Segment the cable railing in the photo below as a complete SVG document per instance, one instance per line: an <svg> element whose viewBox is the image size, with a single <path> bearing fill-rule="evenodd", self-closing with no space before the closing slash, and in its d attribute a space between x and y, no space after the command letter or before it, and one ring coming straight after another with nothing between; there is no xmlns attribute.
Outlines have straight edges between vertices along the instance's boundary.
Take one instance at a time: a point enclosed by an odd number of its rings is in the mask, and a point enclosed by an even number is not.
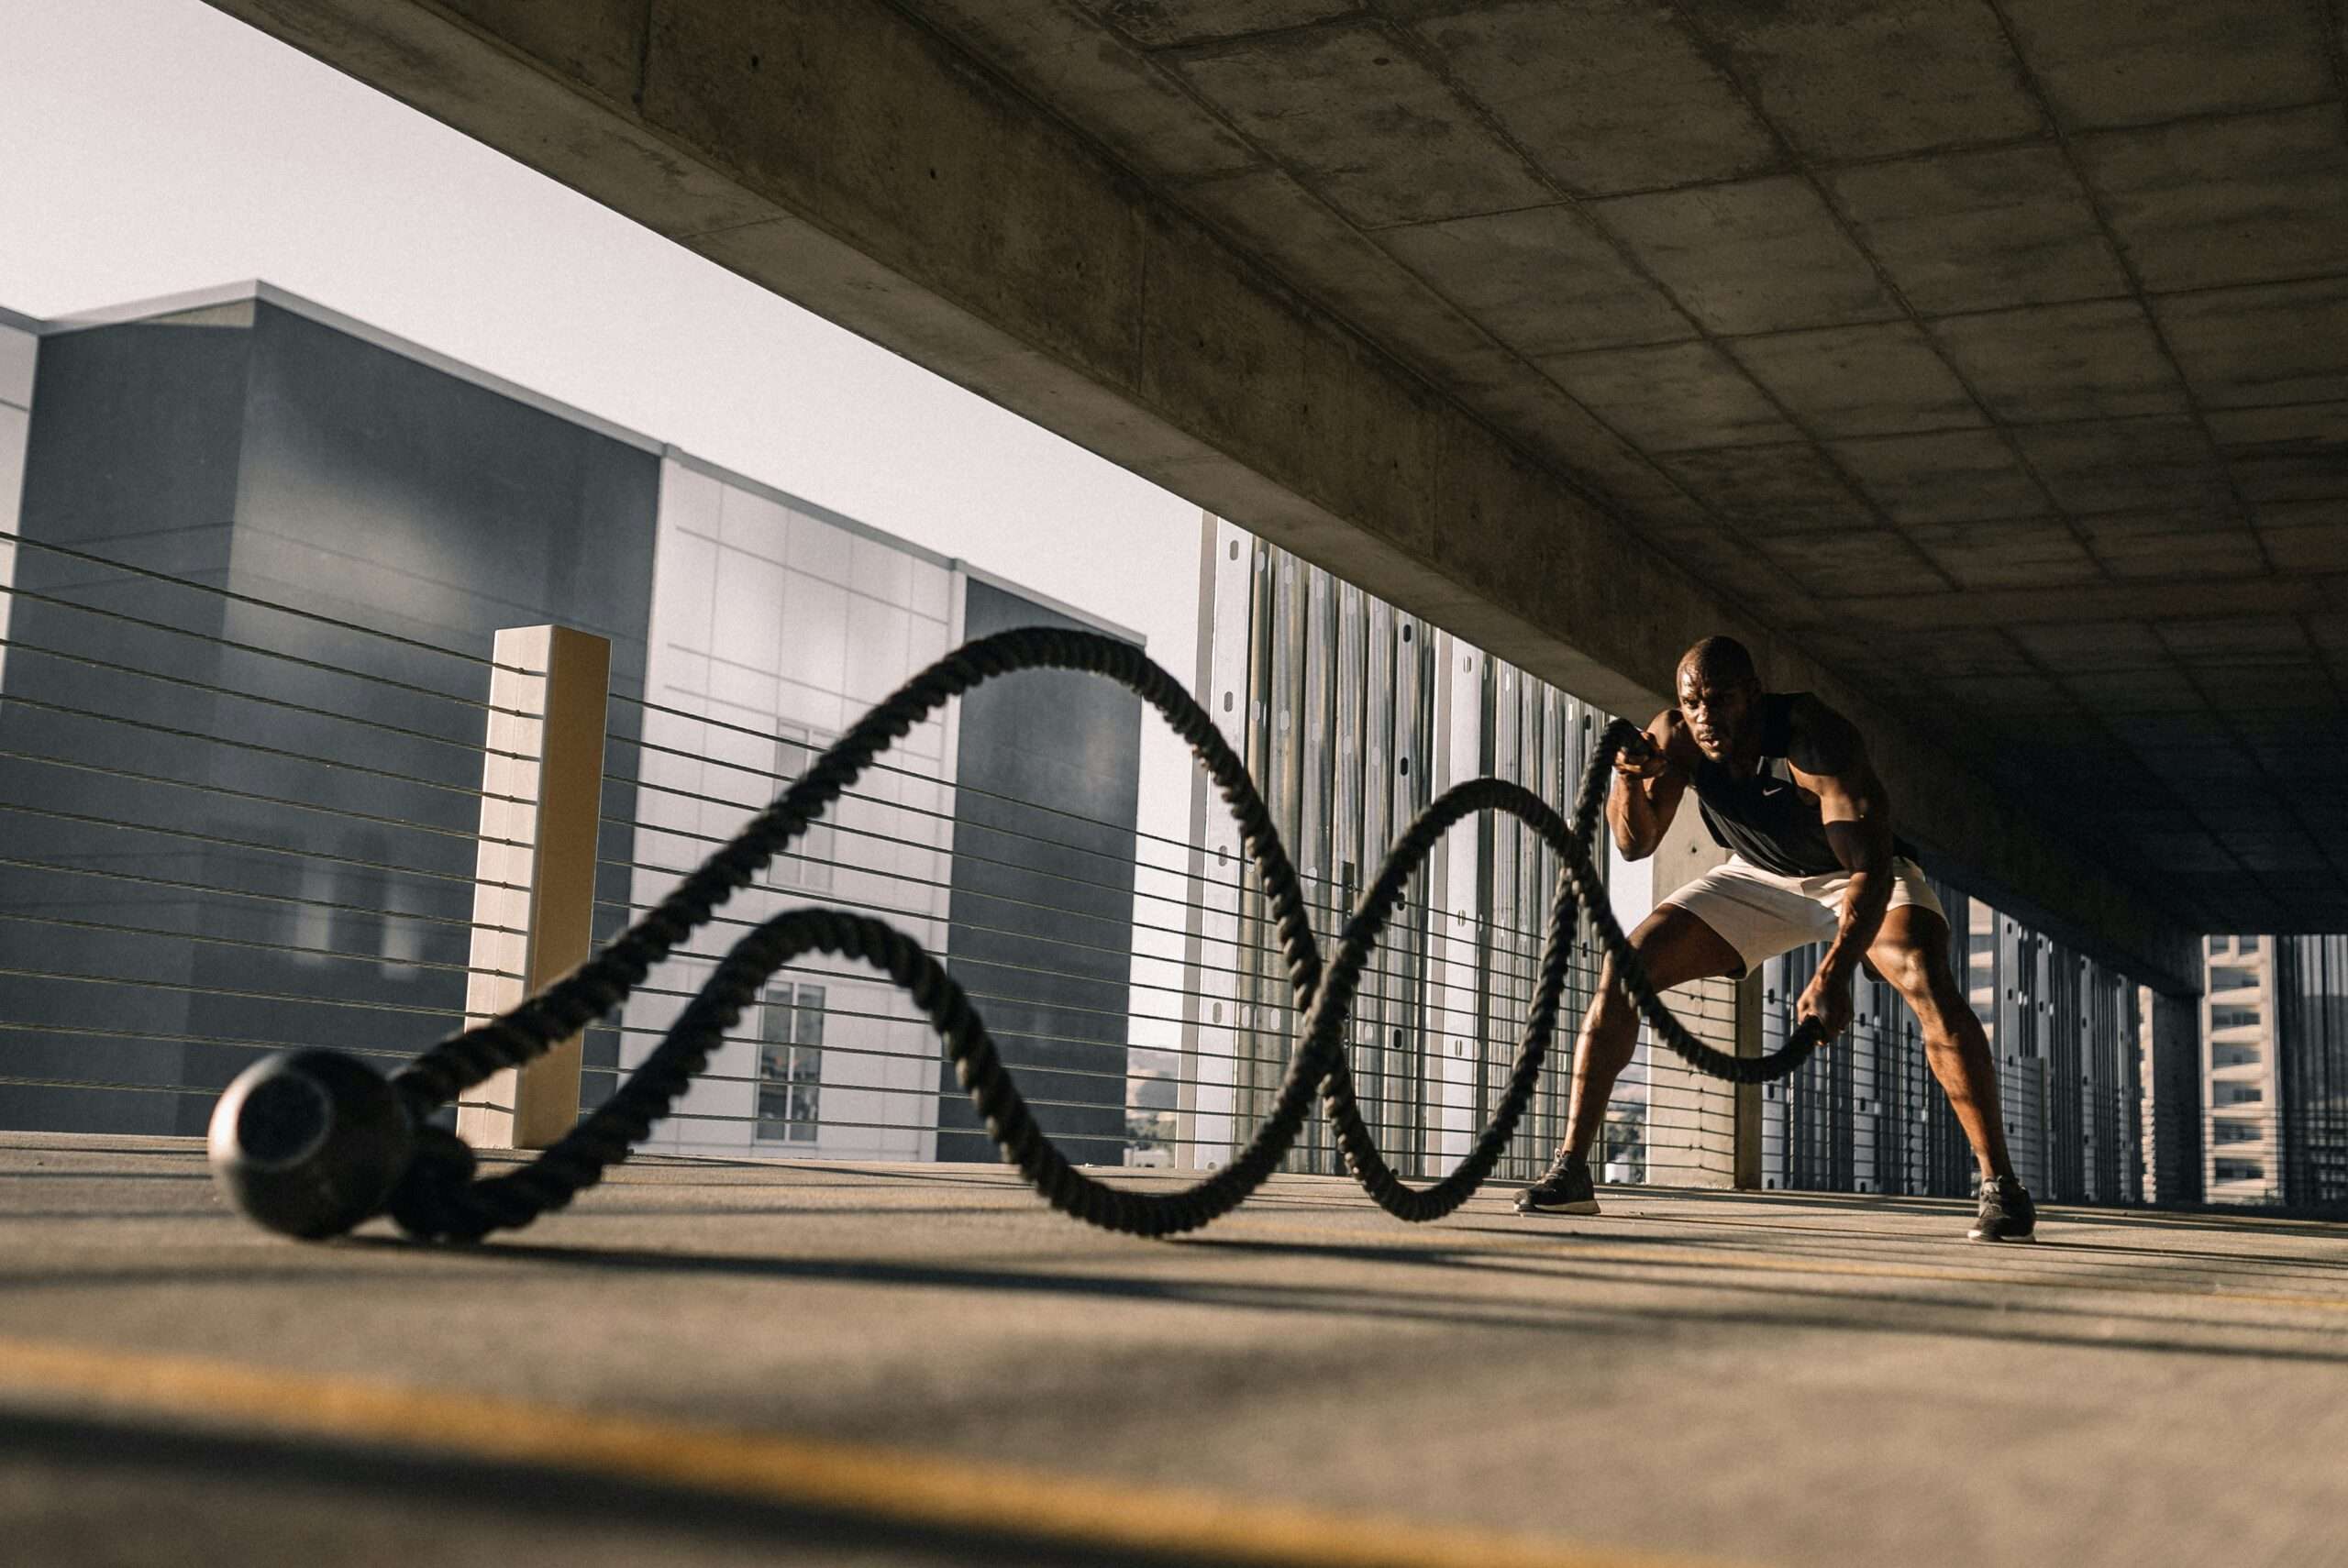
<svg viewBox="0 0 2348 1568"><path fill-rule="evenodd" d="M1022 840L1104 859L1124 869L1137 868L1234 892L1243 904L1264 905L1267 895L1246 880L1235 865L1218 873L1160 865L988 822L978 826L987 834ZM606 779L655 792L749 812L790 785L796 776L725 759L703 756L682 748L636 740L628 743L647 750L699 760L707 764L753 775L773 787L755 803L606 773ZM1115 828L1115 824L1008 795L957 785L958 791L1098 827ZM843 792L842 801L886 808L950 824L959 820L951 813L886 800L852 790ZM1537 926L1487 922L1486 930L1536 947L1545 933ZM1222 913L1208 905L1142 890L1136 883L1133 896L1170 903L1187 911ZM1315 902L1308 896L1301 904L1308 913L1339 923L1352 911L1339 905ZM1419 900L1403 900L1397 907L1399 915L1441 919L1445 912ZM939 783L936 777L877 761L869 771L892 773L928 783ZM1124 890L1122 883L1106 883L1065 873L1046 873L1054 878L1076 885ZM903 843L903 838L838 823L825 824L836 833ZM1180 840L1143 834L1135 829L1135 835L1189 849L1201 848ZM763 734L741 726L712 720L703 722L740 734ZM1307 884L1330 882L1329 877L1307 872ZM714 845L725 842L719 835L691 834ZM796 858L823 862L825 857L802 856ZM1539 880L1552 882L1554 875Z"/></svg>
<svg viewBox="0 0 2348 1568"><path fill-rule="evenodd" d="M533 754L489 743L487 725L537 714L491 694L494 677L542 678L531 668L75 548L0 536L86 569L74 585L19 580L7 634L0 797L0 1109L101 1125L115 1094L166 1105L119 1119L127 1130L194 1131L210 1097L245 1063L273 1049L324 1043L388 1063L463 1022L470 984L524 985L513 962L483 960L480 944L528 938L525 925L473 907L484 892L527 899L529 881L483 870L482 847L529 855L529 839L483 829L483 809L532 804L493 773L537 765ZM731 940L787 902L821 896L932 933L1047 1120L1060 1114L1078 1156L1212 1165L1246 1140L1290 1057L1296 1017L1263 917L1268 900L1229 850L960 776L944 745L933 767L905 755L880 761L818 836L777 861L712 922L712 944L678 952L623 1009L588 1027L581 1079L588 1110L650 1045ZM1460 839L1447 894L1424 871L1362 977L1354 1076L1362 1110L1409 1175L1439 1171L1500 1094L1536 970L1552 858L1503 826ZM791 964L677 1113L676 1149L788 1156L980 1153L985 1141L914 1011L849 967ZM649 668L627 669L609 693L589 878L597 938L620 930L798 775L779 760L820 750L819 731L781 718L768 730L665 701ZM1600 1154L1634 1175L1658 1151L1727 1157L1740 1134L1730 1090L1657 1091L1643 1058L1620 1086ZM1564 1127L1569 1043L1562 1037L1501 1175L1536 1171ZM1735 1033L1734 996L1717 985L1678 994L1678 1016L1715 1042ZM1855 1126L1915 1082L1877 1084L1872 1055L1833 1112ZM1310 922L1332 934L1350 914L1346 876L1305 877ZM2099 1081L2075 1097L2099 1129L2131 1124L2136 1102ZM1579 948L1567 967L1567 1025L1600 983L1597 953ZM194 604L238 606L237 635L171 623ZM1291 1158L1301 1168L1334 1168L1335 1151L1316 1128ZM2302 1121L2302 1137L2348 1130L2347 1112ZM277 613L300 625L294 646L271 646Z"/></svg>
<svg viewBox="0 0 2348 1568"><path fill-rule="evenodd" d="M71 586L21 575L7 635L9 738L0 748L0 821L18 824L0 867L0 994L1 1088L99 1094L201 1099L250 1056L292 1045L328 1043L383 1059L460 1016L460 981L521 981L512 966L468 959L473 940L528 934L514 922L467 916L463 902L484 889L524 896L527 887L460 864L484 843L522 853L529 845L472 822L485 801L526 807L526 797L483 785L489 764L532 759L485 741L484 723L533 715L487 694L492 675L531 673L494 658L68 547L22 540L82 568ZM876 909L1017 951L954 954L1009 1046L1060 1055L1033 1066L1047 1083L1090 1086L1079 1096L1046 1091L1038 1106L1149 1124L1150 1142L1204 1158L1246 1134L1249 1097L1286 1059L1293 1014L1283 987L1265 986L1260 896L1207 845L892 761L830 835L830 853L775 867L835 882L859 878ZM1512 1043L1498 1019L1534 986L1535 926L1490 919L1465 932L1421 900L1405 913L1424 927L1364 974L1380 1043L1363 1046L1362 1101L1374 1121L1424 1118L1437 1143ZM625 714L721 729L775 748L804 743L622 691L614 690L596 867L595 924L608 930L688 867L637 854L637 844L715 844L683 816L703 809L747 815L793 775L673 743L678 732L630 733ZM956 1094L925 1048L919 1085L856 1081L903 1058L895 1047L841 1036L901 1019L845 999L837 973L809 966L782 977L834 991L821 1057L838 1070L835 1098L873 1093L935 1135ZM701 1129L787 1130L776 1152L804 1154L806 1126L852 1131L857 1119L683 1108ZM590 1029L606 1043L582 1077L607 1084L626 1050L657 1032L618 1017ZM1129 1099L1186 1095L1221 1132L1163 1126ZM659 757L755 782L738 798L653 771ZM130 1049L150 1052L153 1076L94 1076L73 1063L126 1062ZM447 659L450 675L422 679L379 650ZM197 624L207 602L248 611L232 636ZM1335 881L1312 881L1315 923L1343 920ZM1024 1028L1014 1010L1054 987L1047 1024ZM1008 884L957 896L956 861ZM712 1084L755 1096L765 1080L754 1065ZM272 646L274 612L302 624L294 646ZM935 801L902 798L907 778L939 789ZM1473 1061L1444 1052L1454 1036L1475 1041ZM681 993L655 984L642 997L654 1009ZM1574 984L1594 985L1595 964L1581 956Z"/></svg>

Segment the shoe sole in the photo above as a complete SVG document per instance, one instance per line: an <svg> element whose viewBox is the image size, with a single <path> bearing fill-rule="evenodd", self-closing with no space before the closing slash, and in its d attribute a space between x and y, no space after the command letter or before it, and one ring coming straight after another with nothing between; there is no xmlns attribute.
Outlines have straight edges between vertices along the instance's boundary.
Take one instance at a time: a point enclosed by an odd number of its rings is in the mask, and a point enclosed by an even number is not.
<svg viewBox="0 0 2348 1568"><path fill-rule="evenodd" d="M2019 1235L1993 1235L1977 1229L1967 1231L1967 1240L1993 1243L2028 1243L2035 1242L2034 1231Z"/></svg>
<svg viewBox="0 0 2348 1568"><path fill-rule="evenodd" d="M1516 1205L1516 1211L1521 1214L1596 1215L1600 1212L1600 1206L1595 1199L1559 1204L1545 1204L1520 1199Z"/></svg>

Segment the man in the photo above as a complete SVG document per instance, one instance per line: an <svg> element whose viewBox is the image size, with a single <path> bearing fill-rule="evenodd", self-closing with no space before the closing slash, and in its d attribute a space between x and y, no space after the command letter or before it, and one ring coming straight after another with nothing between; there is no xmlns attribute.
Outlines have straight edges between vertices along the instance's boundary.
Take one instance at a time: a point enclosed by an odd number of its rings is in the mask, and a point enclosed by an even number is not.
<svg viewBox="0 0 2348 1568"><path fill-rule="evenodd" d="M1863 962L1903 996L1921 1023L1929 1064L1951 1101L1981 1169L1980 1211L1968 1235L1977 1241L2027 1242L2034 1235L2034 1204L2012 1173L2000 1117L1994 1066L1985 1032L1950 970L1947 918L1915 863L1896 852L1888 798L1853 724L1811 694L1764 692L1748 650L1732 638L1711 636L1687 651L1676 673L1678 705L1656 717L1642 743L1619 752L1606 814L1616 845L1627 859L1655 853L1691 784L1712 837L1733 855L1726 864L1668 896L1629 938L1658 990L1712 977L1742 977L1756 965L1809 942L1828 942L1826 955L1797 1003L1797 1019L1820 1021L1833 1040L1853 1019L1853 981ZM1611 1088L1635 1050L1639 1021L1610 958L1579 1036L1567 1136L1548 1174L1518 1196L1519 1212L1598 1213L1587 1154L1600 1133Z"/></svg>

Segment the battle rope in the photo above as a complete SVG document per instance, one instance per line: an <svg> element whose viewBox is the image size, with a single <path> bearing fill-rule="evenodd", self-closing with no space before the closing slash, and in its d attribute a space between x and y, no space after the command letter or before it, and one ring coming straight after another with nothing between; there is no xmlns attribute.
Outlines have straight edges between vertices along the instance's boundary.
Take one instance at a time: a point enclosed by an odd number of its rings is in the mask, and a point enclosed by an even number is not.
<svg viewBox="0 0 2348 1568"><path fill-rule="evenodd" d="M1447 1215L1478 1188L1504 1152L1546 1059L1579 914L1586 911L1623 986L1659 1039L1695 1068L1733 1082L1767 1082L1791 1073L1820 1042L1822 1031L1806 1022L1775 1054L1737 1058L1697 1041L1661 1001L1601 893L1591 850L1614 756L1640 732L1621 720L1603 732L1568 823L1538 797L1511 782L1482 777L1447 790L1409 824L1347 922L1326 969L1303 910L1301 886L1252 778L1207 713L1179 683L1134 645L1079 629L1029 628L1002 632L954 649L865 715L764 811L631 927L574 971L506 1014L441 1042L385 1081L354 1059L324 1050L297 1052L256 1064L224 1094L212 1123L213 1168L237 1205L262 1224L304 1237L336 1234L381 1211L420 1238L470 1240L526 1225L595 1184L664 1118L774 970L811 952L860 960L881 971L925 1012L1002 1153L1055 1208L1102 1228L1149 1237L1203 1227L1246 1199L1278 1165L1301 1131L1316 1088L1350 1171L1380 1207L1408 1221ZM880 755L952 699L1005 673L1046 668L1104 676L1136 692L1187 742L1235 815L1262 885L1303 1028L1272 1111L1239 1156L1192 1187L1164 1194L1110 1187L1073 1167L1037 1125L963 988L911 937L880 921L831 907L795 908L764 922L737 944L645 1062L602 1107L525 1167L479 1179L471 1148L425 1119L501 1069L524 1065L616 1008L650 971L817 819ZM1361 975L1410 878L1447 828L1484 810L1508 812L1536 832L1562 861L1533 1000L1505 1094L1468 1158L1434 1186L1412 1188L1386 1164L1357 1107L1342 1035Z"/></svg>

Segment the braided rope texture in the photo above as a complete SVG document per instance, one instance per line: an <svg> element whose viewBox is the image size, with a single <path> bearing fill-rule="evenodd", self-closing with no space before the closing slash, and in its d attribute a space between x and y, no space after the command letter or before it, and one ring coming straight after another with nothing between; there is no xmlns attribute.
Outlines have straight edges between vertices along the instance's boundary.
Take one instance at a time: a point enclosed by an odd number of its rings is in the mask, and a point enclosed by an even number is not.
<svg viewBox="0 0 2348 1568"><path fill-rule="evenodd" d="M1586 912L1623 987L1664 1043L1699 1070L1739 1084L1774 1080L1793 1071L1822 1041L1808 1022L1770 1055L1737 1058L1698 1041L1662 1002L1603 896L1591 850L1615 754L1639 732L1619 720L1600 736L1569 823L1531 791L1500 778L1479 778L1449 789L1411 822L1350 917L1325 967L1304 911L1302 887L1253 779L1205 711L1175 679L1131 644L1080 629L1018 628L974 641L947 654L865 715L761 813L628 930L570 974L508 1013L439 1043L393 1077L418 1121L503 1068L523 1065L618 1007L648 973L805 830L889 747L955 697L1016 670L1055 668L1100 675L1135 691L1188 743L1235 817L1261 882L1302 1029L1272 1111L1237 1158L1192 1186L1168 1193L1109 1187L1071 1165L1037 1125L962 988L915 940L883 922L834 907L800 907L772 918L741 938L628 1082L568 1135L519 1170L479 1180L473 1153L450 1132L424 1127L415 1160L387 1205L404 1229L426 1240L470 1240L526 1224L595 1184L665 1117L775 970L811 952L858 960L882 972L926 1014L1001 1152L1053 1207L1102 1229L1157 1238L1201 1228L1238 1206L1275 1170L1301 1130L1317 1090L1350 1171L1379 1206L1406 1221L1445 1216L1480 1187L1506 1149L1546 1061L1579 917ZM1361 976L1411 878L1448 827L1486 810L1510 813L1535 831L1562 861L1534 995L1505 1093L1468 1158L1433 1187L1411 1187L1385 1162L1358 1109L1342 1034Z"/></svg>

